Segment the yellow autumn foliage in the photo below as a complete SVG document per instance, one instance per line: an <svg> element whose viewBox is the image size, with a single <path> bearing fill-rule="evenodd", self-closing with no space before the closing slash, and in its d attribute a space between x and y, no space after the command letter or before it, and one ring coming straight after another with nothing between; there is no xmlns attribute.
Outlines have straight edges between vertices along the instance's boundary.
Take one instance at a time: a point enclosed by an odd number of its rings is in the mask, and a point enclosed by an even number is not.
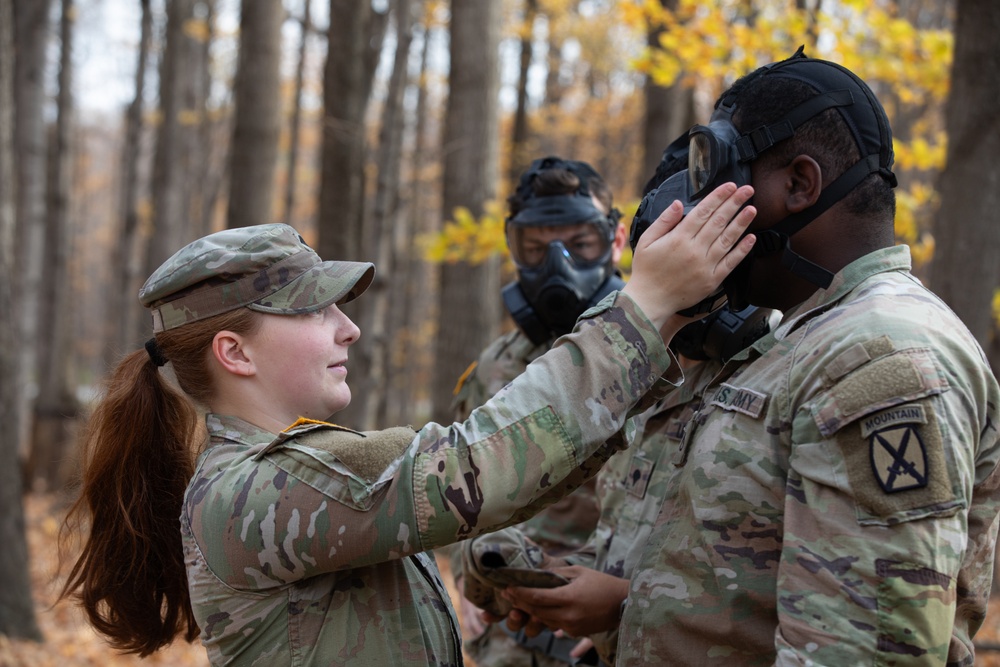
<svg viewBox="0 0 1000 667"><path fill-rule="evenodd" d="M933 236L922 228L926 227L922 222L936 209L939 203L937 192L927 184L917 183L905 189L897 189L896 200L895 235L898 240L910 246L913 265L918 269L926 265L932 259L935 246Z"/></svg>
<svg viewBox="0 0 1000 667"><path fill-rule="evenodd" d="M937 132L933 138L933 141L923 136L918 136L909 142L894 141L895 166L896 170L903 169L929 171L938 171L944 168L946 159L946 153L947 145L945 132Z"/></svg>
<svg viewBox="0 0 1000 667"><path fill-rule="evenodd" d="M424 258L433 263L451 263L466 262L474 265L479 264L497 255L508 257L504 224L505 220L503 204L496 200L486 203L484 213L477 219L467 207L457 207L453 212L453 219L446 222L440 233L424 235L418 239Z"/></svg>
<svg viewBox="0 0 1000 667"><path fill-rule="evenodd" d="M803 44L807 54L843 64L872 85L894 124L900 116L906 119L894 138L895 170L900 176L896 221L897 239L910 245L916 267L928 263L935 252L930 226L938 202L930 183L944 166L947 146L942 110L948 92L953 40L949 30L918 28L907 20L892 0L841 0L816 4L819 11L800 10L797 0L678 0L672 11L659 0L620 0L592 5L587 12L573 12L574 0L538 0L539 15L545 17L545 31L558 36L553 43L577 42L584 58L585 85L564 87L560 102L535 109L530 120L545 151L586 160L608 173L622 197L635 196L620 185L641 182L641 174L625 173L639 163L638 148L608 143L607 127L642 126L640 91L614 87L629 72L646 74L661 85L682 84L694 87L702 110L740 76L766 63L786 58ZM426 256L433 261L480 261L497 253L506 257L501 213L498 206L476 220L466 211L457 211L439 238L426 240ZM645 36L655 29L659 43L647 49ZM529 26L517 25L506 34L522 36ZM622 49L621 31L628 31L630 48ZM631 258L628 252L622 263L627 274Z"/></svg>
<svg viewBox="0 0 1000 667"><path fill-rule="evenodd" d="M799 8L794 0L757 0L751 4L740 0L680 0L674 12L651 0L622 4L621 18L642 30L660 28L659 48L647 50L635 65L649 74L661 85L670 85L679 80L689 85L704 85L706 81L729 82L763 64L790 56L799 45L805 45L808 54L841 63L863 78L889 86L903 104L919 104L943 100L947 94L952 50L952 35L949 31L919 29L897 15L894 3L854 0L821 4L821 10L813 13ZM815 44L811 35L819 36Z"/></svg>

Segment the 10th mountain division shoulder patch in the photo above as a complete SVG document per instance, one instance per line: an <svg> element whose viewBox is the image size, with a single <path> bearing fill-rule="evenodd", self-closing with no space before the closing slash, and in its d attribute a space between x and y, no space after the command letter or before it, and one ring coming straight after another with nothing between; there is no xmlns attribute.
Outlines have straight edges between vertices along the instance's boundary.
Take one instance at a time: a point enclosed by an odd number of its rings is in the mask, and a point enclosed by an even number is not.
<svg viewBox="0 0 1000 667"><path fill-rule="evenodd" d="M863 523L882 524L925 516L929 513L951 513L960 501L956 495L955 478L946 456L940 425L931 399L923 399L870 413L837 432L835 437L844 456L851 491L858 505L858 519Z"/></svg>
<svg viewBox="0 0 1000 667"><path fill-rule="evenodd" d="M927 487L929 479L927 448L920 428L928 422L922 405L906 405L880 412L863 419L861 424L862 436L868 439L871 467L876 479L885 493L892 493Z"/></svg>

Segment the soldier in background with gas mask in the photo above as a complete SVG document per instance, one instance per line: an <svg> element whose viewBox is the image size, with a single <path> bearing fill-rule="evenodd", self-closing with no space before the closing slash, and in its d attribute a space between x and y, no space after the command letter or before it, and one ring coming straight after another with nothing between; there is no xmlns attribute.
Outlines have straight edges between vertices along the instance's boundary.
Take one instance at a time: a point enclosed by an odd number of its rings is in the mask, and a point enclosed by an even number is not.
<svg viewBox="0 0 1000 667"><path fill-rule="evenodd" d="M571 331L579 315L606 295L625 286L616 268L628 238L608 185L588 163L549 156L534 161L522 175L515 193L508 199L509 215L506 222L507 243L517 270L517 280L502 288L503 302L517 327L491 343L460 379L453 404L455 419L463 419L526 369L529 362L545 353L558 337ZM466 636L465 649L479 667L560 666L571 662L568 652L576 642L552 637L550 632L536 639L509 636L500 626L483 626L476 610L467 607L462 610ZM593 531L598 519L593 480L521 525L527 535L553 553L562 555L580 547ZM454 553L451 564L460 584L460 562Z"/></svg>

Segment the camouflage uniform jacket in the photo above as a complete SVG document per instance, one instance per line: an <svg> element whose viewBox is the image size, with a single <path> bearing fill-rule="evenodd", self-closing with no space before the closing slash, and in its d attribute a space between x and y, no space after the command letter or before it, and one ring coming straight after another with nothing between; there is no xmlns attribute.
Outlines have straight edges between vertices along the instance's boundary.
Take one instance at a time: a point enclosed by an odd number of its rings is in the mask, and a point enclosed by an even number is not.
<svg viewBox="0 0 1000 667"><path fill-rule="evenodd" d="M730 360L705 392L705 407L687 424L657 523L633 575L618 647L618 665L973 665L972 637L985 616L997 533L1000 391L981 350L959 319L909 272L909 248L900 246L868 254L839 271L829 289L819 291L786 315L776 330Z"/></svg>
<svg viewBox="0 0 1000 667"><path fill-rule="evenodd" d="M701 406L701 393L720 368L719 361L705 361L685 370L685 380L683 386L672 392L652 408L630 420L627 431L630 443L629 449L616 453L596 477L596 497L600 510L600 519L586 545L575 553L566 557L566 561L622 578L630 578L652 531L681 451L680 444L685 425ZM603 661L609 665L614 665L618 631L590 635Z"/></svg>
<svg viewBox="0 0 1000 667"><path fill-rule="evenodd" d="M611 295L589 314L576 329L466 422L448 427L430 424L417 433L404 429L360 434L319 422L293 427L277 437L234 418L208 414L209 442L188 488L180 521L193 608L212 665L459 665L462 661L457 621L432 559L421 552L508 524L517 523L590 477L623 442L616 437L630 409L642 410L657 394L649 391L672 363L658 333L627 297Z"/></svg>
<svg viewBox="0 0 1000 667"><path fill-rule="evenodd" d="M463 421L476 408L482 405L524 371L528 364L546 352L554 341L536 346L520 329L516 328L495 340L485 348L459 381L452 406L455 420ZM574 491L517 526L520 531L553 555L565 554L582 546L595 528L599 514L595 494L595 478L591 478ZM523 666L556 667L567 663L542 651L540 647L546 643L546 638L531 643L534 648L526 647L507 634L505 627L496 624L486 626L484 633L477 636L466 635L465 652L481 667L519 667ZM461 550L456 546L441 550L450 560L451 570L460 589L459 576L462 572Z"/></svg>
<svg viewBox="0 0 1000 667"><path fill-rule="evenodd" d="M461 380L453 403L454 419L464 421L475 408L482 405L524 371L528 364L549 349L550 344L535 345L518 328L499 337L483 350L478 359ZM554 503L519 526L526 536L545 548L548 553L557 555L574 550L583 545L595 527L598 517L593 478L571 494Z"/></svg>

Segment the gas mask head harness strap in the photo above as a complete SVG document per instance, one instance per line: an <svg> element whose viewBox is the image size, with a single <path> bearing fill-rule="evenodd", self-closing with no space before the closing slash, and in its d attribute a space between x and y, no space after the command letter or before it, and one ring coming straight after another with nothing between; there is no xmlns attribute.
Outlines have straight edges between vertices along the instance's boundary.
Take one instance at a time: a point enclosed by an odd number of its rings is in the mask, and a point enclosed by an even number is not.
<svg viewBox="0 0 1000 667"><path fill-rule="evenodd" d="M849 70L835 63L808 58L801 47L791 58L762 67L748 77L745 85L752 85L756 77L781 76L798 80L814 88L818 93L789 111L783 118L741 134L735 144L739 162L747 165L778 142L791 138L799 127L827 109L836 109L851 132L861 158L823 189L815 204L782 220L767 230L756 231L757 241L752 255L759 256L782 251L781 264L792 273L822 288L829 286L833 276L831 272L800 256L791 249L791 237L847 195L871 174L878 173L894 188L897 180L891 169L893 158L891 130L883 108L867 85ZM732 119L738 91L732 90L717 103L717 113Z"/></svg>
<svg viewBox="0 0 1000 667"><path fill-rule="evenodd" d="M502 291L503 302L517 325L534 344L542 344L571 330L582 313L612 291L620 289L625 285L614 267L613 246L620 216L616 208L606 213L595 205L591 187L594 179L601 179L596 171L586 162L547 157L534 161L522 176L512 201L515 211L506 221L505 228L508 245L518 270L518 280L505 286ZM579 183L548 194L536 192L536 182L545 172L556 169L572 174Z"/></svg>
<svg viewBox="0 0 1000 667"><path fill-rule="evenodd" d="M806 57L801 46L792 57L760 68L743 79L719 100L708 126L695 126L687 133L689 165L687 186L681 199L687 212L714 188L728 181L741 185L750 183L750 163L778 143L792 137L800 126L828 109L836 109L851 132L861 158L823 190L815 204L780 221L769 229L753 231L758 240L751 253L724 282L731 309L745 309L749 267L756 257L782 251L781 264L792 273L822 288L829 287L833 273L800 256L791 249L790 237L842 199L871 174L878 173L894 188L897 180L891 169L893 158L891 130L883 108L867 85L850 71L835 63ZM805 83L818 93L793 108L780 119L741 133L732 122L740 94L762 77L787 77ZM654 191L649 194L637 213L630 240L634 248L639 236L672 201ZM710 298L683 312L689 315L709 312L718 301L717 294ZM670 146L682 151L683 137ZM673 184L674 196L680 186Z"/></svg>

